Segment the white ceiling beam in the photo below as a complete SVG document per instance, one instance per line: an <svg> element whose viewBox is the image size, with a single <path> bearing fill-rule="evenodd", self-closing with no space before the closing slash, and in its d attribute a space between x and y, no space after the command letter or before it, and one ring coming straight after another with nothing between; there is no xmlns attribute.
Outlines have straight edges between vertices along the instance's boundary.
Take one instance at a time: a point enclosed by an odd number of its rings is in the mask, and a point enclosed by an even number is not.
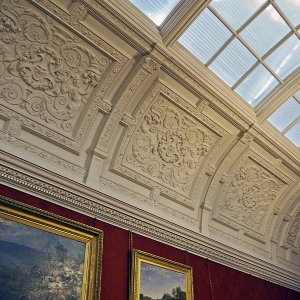
<svg viewBox="0 0 300 300"><path fill-rule="evenodd" d="M181 35L191 24L204 8L208 5L211 0L186 0L173 11L166 19L160 27L160 30L164 44L168 46L176 42Z"/></svg>
<svg viewBox="0 0 300 300"><path fill-rule="evenodd" d="M260 104L258 106L256 110L258 122L261 124L262 123L275 111L287 100L295 94L300 88L300 67L295 73L290 76L284 84L279 86L279 88L274 91L268 98Z"/></svg>

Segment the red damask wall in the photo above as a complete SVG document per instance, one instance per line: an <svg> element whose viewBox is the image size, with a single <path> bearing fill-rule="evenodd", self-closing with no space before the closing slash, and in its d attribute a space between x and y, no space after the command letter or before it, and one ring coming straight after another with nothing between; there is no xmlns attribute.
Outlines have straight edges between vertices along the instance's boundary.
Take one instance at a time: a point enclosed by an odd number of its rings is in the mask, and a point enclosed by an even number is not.
<svg viewBox="0 0 300 300"><path fill-rule="evenodd" d="M165 258L192 266L194 278L194 300L264 300L268 299L273 300L300 300L300 293L288 289L238 271L208 260L164 244L136 234L132 234L125 230L98 220L94 219L73 211L21 192L2 185L0 185L0 195L8 197L33 206L56 214L103 230L104 234L101 286L101 299L106 300L115 300L113 299L127 300L129 292L129 273L130 269L129 256L131 248L142 250Z"/></svg>

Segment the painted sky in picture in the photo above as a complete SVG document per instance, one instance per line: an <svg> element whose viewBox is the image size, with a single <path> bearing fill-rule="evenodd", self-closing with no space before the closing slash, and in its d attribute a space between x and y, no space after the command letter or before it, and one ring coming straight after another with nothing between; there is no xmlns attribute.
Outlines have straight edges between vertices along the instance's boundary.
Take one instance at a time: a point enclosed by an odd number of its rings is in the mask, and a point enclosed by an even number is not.
<svg viewBox="0 0 300 300"><path fill-rule="evenodd" d="M85 244L65 237L0 217L0 300L21 299L28 299L33 300L37 299L60 300L79 300L81 295L85 249Z"/></svg>
<svg viewBox="0 0 300 300"><path fill-rule="evenodd" d="M149 263L141 262L141 273L140 294L150 297L154 299L161 299L165 293L171 294L173 289L177 287L181 287L181 291L186 291L186 275L182 273L174 271L161 267L150 264Z"/></svg>

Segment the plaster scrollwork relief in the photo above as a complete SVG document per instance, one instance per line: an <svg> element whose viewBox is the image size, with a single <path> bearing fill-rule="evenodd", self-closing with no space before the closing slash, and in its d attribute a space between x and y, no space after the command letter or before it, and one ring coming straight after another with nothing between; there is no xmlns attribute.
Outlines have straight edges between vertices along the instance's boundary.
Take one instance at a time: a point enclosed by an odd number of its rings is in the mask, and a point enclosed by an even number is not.
<svg viewBox="0 0 300 300"><path fill-rule="evenodd" d="M16 110L20 113L66 135L70 135L85 105L90 101L102 78L112 62L110 58L98 52L97 56L81 43L76 43L76 39L61 27L49 22L40 14L30 8L19 6L16 1L3 1L0 6L0 101L9 108Z"/></svg>
<svg viewBox="0 0 300 300"><path fill-rule="evenodd" d="M160 179L166 184L170 185L174 188L178 189L182 192L187 192L192 178L195 174L199 166L200 159L207 154L209 148L212 142L212 139L208 131L201 127L197 126L196 122L182 114L178 110L161 100L159 104L151 107L149 112L145 115L144 119L136 133L132 145L132 154L127 155L127 161L133 164L141 170L153 177Z"/></svg>
<svg viewBox="0 0 300 300"><path fill-rule="evenodd" d="M268 213L271 207L286 184L282 181L270 171L254 161L249 157L247 156L242 159L240 164L234 170L230 175L230 179L224 191L224 200L219 203L218 209L218 213L233 221L234 223L238 223L252 231L261 233L262 227L268 216Z"/></svg>
<svg viewBox="0 0 300 300"><path fill-rule="evenodd" d="M299 235L300 227L300 210L298 210L298 211L294 217L291 223L289 230L288 229L287 242L288 244L295 247L297 246L296 244L297 236Z"/></svg>
<svg viewBox="0 0 300 300"><path fill-rule="evenodd" d="M156 188L165 196L178 202L187 204L191 201L189 197L193 183L201 164L217 138L217 135L204 125L181 108L181 99L163 85L159 83L153 89L149 96L143 103L135 116L136 126L132 125L129 127L119 152L119 158L117 158L114 169L132 177L152 188ZM172 102L173 98L175 102L174 105Z"/></svg>

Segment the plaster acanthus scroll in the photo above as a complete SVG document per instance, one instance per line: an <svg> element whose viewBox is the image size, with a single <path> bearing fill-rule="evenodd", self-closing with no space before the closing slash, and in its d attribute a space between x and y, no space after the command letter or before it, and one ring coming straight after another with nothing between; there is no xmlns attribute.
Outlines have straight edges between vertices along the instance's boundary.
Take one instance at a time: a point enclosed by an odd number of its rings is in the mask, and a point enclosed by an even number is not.
<svg viewBox="0 0 300 300"><path fill-rule="evenodd" d="M218 209L219 213L237 223L241 224L249 229L258 232L262 231L262 226L268 211L285 185L279 178L263 167L255 162L249 157L245 156L239 165L230 175L231 180L230 180L224 193L225 197L224 200L219 203Z"/></svg>
<svg viewBox="0 0 300 300"><path fill-rule="evenodd" d="M215 123L207 117L203 115L193 106L179 96L162 83L158 81L154 85L148 95L134 115L136 125L129 126L125 134L113 166L114 170L147 186L151 189L158 189L162 195L187 207L192 208L192 200L190 196L192 186L202 164L207 157L207 152L211 153L212 145L219 145L221 136L226 135L226 132Z"/></svg>
<svg viewBox="0 0 300 300"><path fill-rule="evenodd" d="M1 17L0 62L5 70L0 79L1 100L7 105L20 107L24 111L32 118L37 118L41 122L45 122L50 126L66 132L72 131L74 122L93 92L111 62L107 57L100 55L98 57L84 46L74 42L70 36L60 27L50 24L39 14L28 8L14 5L6 0L1 6Z"/></svg>
<svg viewBox="0 0 300 300"><path fill-rule="evenodd" d="M126 157L127 162L141 172L158 180L162 180L164 184L168 185L182 193L187 193L200 164L201 160L207 153L213 142L213 137L209 131L191 118L184 114L161 98L157 105L152 105L144 117L135 133L131 146L131 151Z"/></svg>
<svg viewBox="0 0 300 300"><path fill-rule="evenodd" d="M30 6L28 1L1 1L0 10L1 21L5 26L0 27L0 100L3 104L2 109L4 118L9 118L4 108L15 110L22 118L22 126L26 127L44 137L73 150L79 151L83 139L98 109L107 113L111 110L102 99L110 86L127 60L127 58L92 32L88 30L69 14L48 1L37 1L36 7ZM79 36L89 40L94 47L93 51L90 46L51 18L51 13L63 23L68 23ZM35 9L42 4L48 12L47 17ZM75 6L84 5L78 2Z"/></svg>
<svg viewBox="0 0 300 300"><path fill-rule="evenodd" d="M205 201L205 205L210 206L208 207L213 207L216 197L215 198L218 189L222 180L222 178L227 168L226 166L231 164L230 163L231 161L237 159L241 152L245 150L245 143L243 138L244 134L240 137L240 138L235 145L226 156L221 166L220 166L215 170L213 178L208 190ZM240 140L243 139L243 141Z"/></svg>

